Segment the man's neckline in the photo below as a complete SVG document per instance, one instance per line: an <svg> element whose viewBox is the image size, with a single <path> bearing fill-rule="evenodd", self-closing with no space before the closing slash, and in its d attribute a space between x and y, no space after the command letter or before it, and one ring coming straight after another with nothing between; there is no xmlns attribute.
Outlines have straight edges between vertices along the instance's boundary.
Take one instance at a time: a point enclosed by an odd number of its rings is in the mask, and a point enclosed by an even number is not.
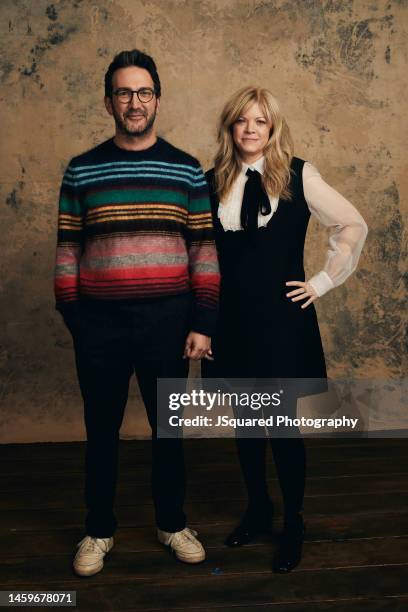
<svg viewBox="0 0 408 612"><path fill-rule="evenodd" d="M132 150L123 148L116 144L113 136L110 140L111 146L117 151L123 154L131 155L135 156L142 156L153 151L160 146L162 139L158 136L155 143L144 149L136 150Z"/></svg>

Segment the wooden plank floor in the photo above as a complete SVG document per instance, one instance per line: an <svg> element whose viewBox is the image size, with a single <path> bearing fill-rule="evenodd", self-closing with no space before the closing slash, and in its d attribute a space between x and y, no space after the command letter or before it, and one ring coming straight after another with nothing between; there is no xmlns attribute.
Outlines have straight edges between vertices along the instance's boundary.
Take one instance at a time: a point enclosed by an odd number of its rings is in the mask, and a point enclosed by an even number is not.
<svg viewBox="0 0 408 612"><path fill-rule="evenodd" d="M290 575L282 576L271 573L271 562L277 536L259 538L254 544L235 550L225 547L222 540L236 523L245 507L245 496L233 440L186 440L186 459L189 483L186 507L190 525L198 530L207 551L207 560L196 567L179 563L157 543L153 526L153 509L150 494L150 443L146 441L121 441L119 482L116 508L120 526L115 536L115 547L106 561L103 573L83 580L72 573L71 564L75 545L83 535L82 470L85 446L81 443L57 444L8 445L0 447L0 515L1 533L0 590L77 590L77 610L99 610L104 612L120 610L193 610L200 612L215 610L246 612L269 609L276 611L352 610L358 612L384 610L408 610L408 440L356 439L318 440L307 440L308 476L305 503L307 533L302 564ZM268 476L271 494L277 506L276 533L280 528L282 510L276 477L270 454Z"/></svg>

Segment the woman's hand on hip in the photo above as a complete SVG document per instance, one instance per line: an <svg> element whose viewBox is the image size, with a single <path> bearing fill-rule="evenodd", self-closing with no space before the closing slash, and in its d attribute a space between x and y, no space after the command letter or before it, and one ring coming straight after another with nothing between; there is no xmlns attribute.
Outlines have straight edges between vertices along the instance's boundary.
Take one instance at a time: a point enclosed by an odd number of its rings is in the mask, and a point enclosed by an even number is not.
<svg viewBox="0 0 408 612"><path fill-rule="evenodd" d="M295 302L308 298L306 302L301 305L302 310L311 304L319 297L316 292L313 288L308 282L296 281L288 281L285 286L293 286L298 288L286 294L286 296Z"/></svg>

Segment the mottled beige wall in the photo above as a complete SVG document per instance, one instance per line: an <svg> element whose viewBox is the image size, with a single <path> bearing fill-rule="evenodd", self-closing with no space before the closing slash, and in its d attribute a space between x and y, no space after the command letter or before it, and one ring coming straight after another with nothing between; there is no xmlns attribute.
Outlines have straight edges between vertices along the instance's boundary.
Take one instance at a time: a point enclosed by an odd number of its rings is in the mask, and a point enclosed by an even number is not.
<svg viewBox="0 0 408 612"><path fill-rule="evenodd" d="M407 41L407 1L297 0L92 0L0 0L1 29L1 228L2 242L1 273L1 441L82 439L83 435L80 400L75 377L71 339L54 309L52 285L58 191L61 175L70 157L112 135L112 126L102 104L104 71L115 53L125 48L138 47L155 56L164 89L158 130L161 135L195 155L209 168L214 151L216 118L225 99L238 88L251 82L269 87L281 101L295 139L297 155L313 162L326 179L360 209L371 230L358 272L346 284L326 295L317 305L330 374L389 377L400 377L406 370L404 335L406 316L406 268L402 253L406 253L407 169L406 163ZM307 240L306 265L311 274L321 268L327 232L312 222ZM134 385L123 431L124 435L141 435L148 432Z"/></svg>

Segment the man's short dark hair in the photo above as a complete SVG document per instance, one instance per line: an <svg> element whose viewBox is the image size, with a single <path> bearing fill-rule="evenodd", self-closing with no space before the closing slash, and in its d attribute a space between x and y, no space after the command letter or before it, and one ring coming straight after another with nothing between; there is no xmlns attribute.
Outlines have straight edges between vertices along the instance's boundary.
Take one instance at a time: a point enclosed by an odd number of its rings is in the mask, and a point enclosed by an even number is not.
<svg viewBox="0 0 408 612"><path fill-rule="evenodd" d="M148 55L136 49L128 51L122 51L116 55L109 66L105 76L105 96L111 98L113 89L112 84L112 78L115 71L121 68L135 66L147 70L153 80L155 93L158 99L161 95L161 85L154 60Z"/></svg>

